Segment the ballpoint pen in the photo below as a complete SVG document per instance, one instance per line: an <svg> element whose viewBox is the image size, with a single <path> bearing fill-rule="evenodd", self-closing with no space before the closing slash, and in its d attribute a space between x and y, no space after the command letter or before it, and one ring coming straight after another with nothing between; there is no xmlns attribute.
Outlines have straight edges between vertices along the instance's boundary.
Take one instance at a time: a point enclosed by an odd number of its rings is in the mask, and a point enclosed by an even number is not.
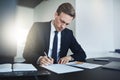
<svg viewBox="0 0 120 80"><path fill-rule="evenodd" d="M44 55L48 57L46 58L50 58L48 59L52 60L51 57L48 56L46 52L44 52Z"/></svg>
<svg viewBox="0 0 120 80"><path fill-rule="evenodd" d="M48 57L46 52L44 52L44 55Z"/></svg>
<svg viewBox="0 0 120 80"><path fill-rule="evenodd" d="M44 55L48 57L49 59L50 57L46 54L48 53L44 52Z"/></svg>

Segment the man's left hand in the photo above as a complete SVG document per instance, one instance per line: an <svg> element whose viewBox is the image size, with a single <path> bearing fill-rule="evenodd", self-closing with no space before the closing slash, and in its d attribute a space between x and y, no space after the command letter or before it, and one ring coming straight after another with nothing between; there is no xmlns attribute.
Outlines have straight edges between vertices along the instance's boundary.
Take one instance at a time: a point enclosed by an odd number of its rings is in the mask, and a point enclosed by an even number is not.
<svg viewBox="0 0 120 80"><path fill-rule="evenodd" d="M58 64L64 64L68 63L71 59L72 61L72 57L71 56L68 56L60 58L60 61L59 59Z"/></svg>

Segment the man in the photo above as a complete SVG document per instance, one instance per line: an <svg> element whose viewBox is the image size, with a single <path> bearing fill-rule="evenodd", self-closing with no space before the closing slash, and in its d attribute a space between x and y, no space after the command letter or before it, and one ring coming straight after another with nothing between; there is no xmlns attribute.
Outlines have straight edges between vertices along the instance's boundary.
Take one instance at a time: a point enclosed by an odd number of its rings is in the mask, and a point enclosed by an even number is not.
<svg viewBox="0 0 120 80"><path fill-rule="evenodd" d="M64 3L60 5L55 13L54 18L55 19L49 22L38 22L34 23L34 24L29 33L27 38L26 45L24 50L23 57L25 58L26 62L36 64L36 62L40 65L47 65L55 63L62 64L64 64L68 62L73 60L76 61L85 61L86 55L84 51L78 43L73 35L73 32L69 29L66 28L71 22L75 17L75 11L73 7L70 3ZM73 54L68 56L67 57L67 53L69 49L73 52ZM56 38L55 36L56 34Z"/></svg>

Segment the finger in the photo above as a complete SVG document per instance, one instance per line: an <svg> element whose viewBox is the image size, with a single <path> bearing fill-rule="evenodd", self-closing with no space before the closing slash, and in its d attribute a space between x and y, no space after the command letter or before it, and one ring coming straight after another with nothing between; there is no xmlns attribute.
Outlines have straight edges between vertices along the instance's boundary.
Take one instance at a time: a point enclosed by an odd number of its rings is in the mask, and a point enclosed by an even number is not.
<svg viewBox="0 0 120 80"><path fill-rule="evenodd" d="M54 61L54 59L53 58L49 58L51 62L52 65Z"/></svg>
<svg viewBox="0 0 120 80"><path fill-rule="evenodd" d="M66 59L61 59L60 62L60 64L65 64L69 61Z"/></svg>
<svg viewBox="0 0 120 80"><path fill-rule="evenodd" d="M68 60L64 60L63 64L69 63L68 62Z"/></svg>
<svg viewBox="0 0 120 80"><path fill-rule="evenodd" d="M53 59L51 58L45 58L46 60L49 64L53 64Z"/></svg>
<svg viewBox="0 0 120 80"><path fill-rule="evenodd" d="M61 60L59 60L58 63L59 65L61 62Z"/></svg>
<svg viewBox="0 0 120 80"><path fill-rule="evenodd" d="M63 63L63 59L60 59L58 63L61 64Z"/></svg>
<svg viewBox="0 0 120 80"><path fill-rule="evenodd" d="M61 64L65 64L66 62L66 60L64 58L61 63Z"/></svg>
<svg viewBox="0 0 120 80"><path fill-rule="evenodd" d="M40 62L41 65L48 65L49 63L44 59L43 58Z"/></svg>
<svg viewBox="0 0 120 80"><path fill-rule="evenodd" d="M46 65L51 64L51 63L48 58L44 56L42 59L41 57L40 64L42 64Z"/></svg>

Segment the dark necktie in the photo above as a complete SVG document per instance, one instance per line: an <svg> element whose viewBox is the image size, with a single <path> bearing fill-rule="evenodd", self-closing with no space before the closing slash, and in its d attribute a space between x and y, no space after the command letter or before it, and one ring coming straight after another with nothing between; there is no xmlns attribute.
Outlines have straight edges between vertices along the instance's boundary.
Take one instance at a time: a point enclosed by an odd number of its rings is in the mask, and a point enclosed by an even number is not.
<svg viewBox="0 0 120 80"><path fill-rule="evenodd" d="M52 55L53 60L54 58L54 63L57 63L57 50L58 38L57 33L58 35L58 31L55 31L55 34L53 42Z"/></svg>

